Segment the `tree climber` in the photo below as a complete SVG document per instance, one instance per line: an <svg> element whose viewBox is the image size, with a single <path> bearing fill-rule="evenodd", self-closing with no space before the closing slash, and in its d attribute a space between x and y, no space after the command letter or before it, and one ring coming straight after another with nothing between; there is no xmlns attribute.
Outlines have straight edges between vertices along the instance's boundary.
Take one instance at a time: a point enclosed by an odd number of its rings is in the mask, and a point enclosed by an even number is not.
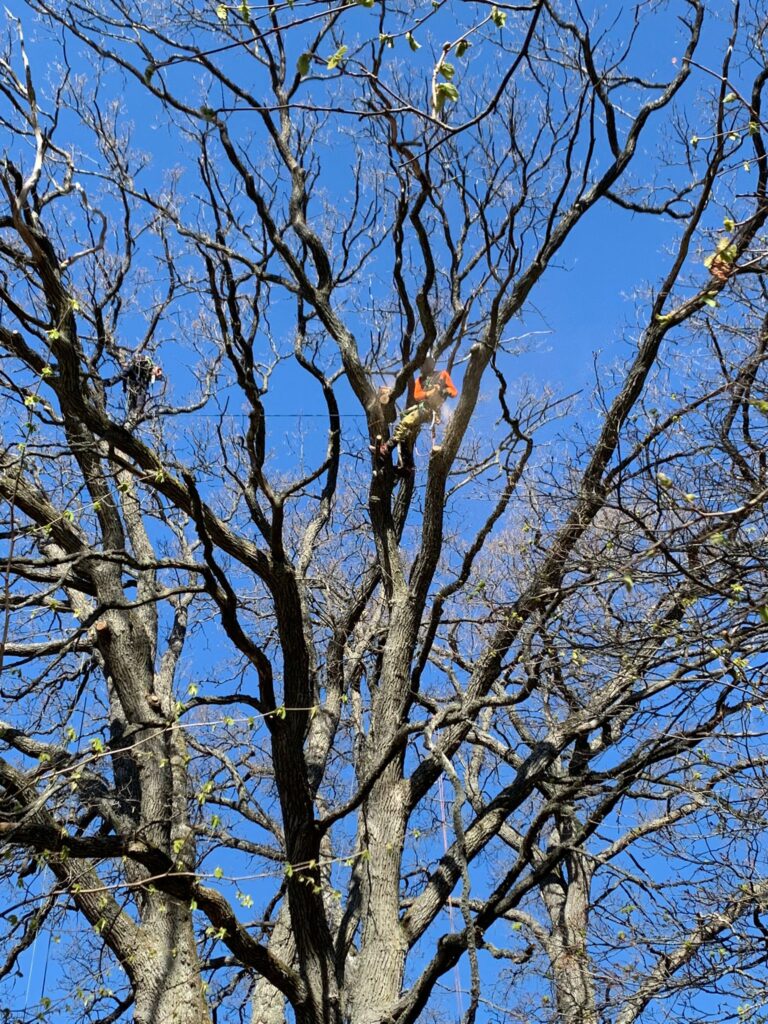
<svg viewBox="0 0 768 1024"><path fill-rule="evenodd" d="M458 392L447 371L435 372L435 359L429 354L425 359L419 376L416 381L413 393L414 404L407 407L391 438L386 442L379 445L378 454L385 457L393 451L396 446L400 446L402 465L408 465L408 458L402 458L404 448L410 448L423 424L431 422L434 427L439 420L439 413L446 397L456 397ZM377 446L371 446L375 452Z"/></svg>
<svg viewBox="0 0 768 1024"><path fill-rule="evenodd" d="M155 381L162 380L164 376L161 366L155 364L148 355L138 355L133 358L122 374L123 386L126 396L126 412L128 417L142 414L148 398L150 388Z"/></svg>

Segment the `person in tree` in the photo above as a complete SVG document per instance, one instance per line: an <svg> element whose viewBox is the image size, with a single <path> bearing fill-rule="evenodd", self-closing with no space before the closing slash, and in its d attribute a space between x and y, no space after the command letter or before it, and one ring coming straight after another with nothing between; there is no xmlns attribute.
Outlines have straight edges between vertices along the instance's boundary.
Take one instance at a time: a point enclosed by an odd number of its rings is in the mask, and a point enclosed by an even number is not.
<svg viewBox="0 0 768 1024"><path fill-rule="evenodd" d="M447 371L437 372L434 358L429 354L425 359L413 390L413 403L407 407L390 439L379 446L380 456L387 456L398 445L402 454L401 463L404 467L411 464L409 456L410 450L422 425L426 423L436 423L439 419L439 412L446 398L458 396L458 392Z"/></svg>
<svg viewBox="0 0 768 1024"><path fill-rule="evenodd" d="M161 367L155 364L149 356L145 354L135 356L123 372L123 387L126 394L126 411L128 418L143 413L152 384L163 379L163 372Z"/></svg>

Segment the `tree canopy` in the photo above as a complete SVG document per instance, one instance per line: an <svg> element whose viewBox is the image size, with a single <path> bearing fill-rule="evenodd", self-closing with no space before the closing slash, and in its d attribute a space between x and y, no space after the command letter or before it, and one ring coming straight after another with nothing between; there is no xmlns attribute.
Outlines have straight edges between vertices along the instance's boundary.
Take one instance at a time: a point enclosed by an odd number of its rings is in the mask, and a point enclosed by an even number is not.
<svg viewBox="0 0 768 1024"><path fill-rule="evenodd" d="M223 3L27 0L6 21L0 68L0 379L1 637L0 660L0 980L4 1020L157 1024L400 1024L436 1020L602 1024L765 1020L768 878L765 847L768 428L766 281L766 8L759 2L714 10L702 0L645 0L623 8L558 0L495 5L479 0ZM547 381L526 371L539 328L561 308L576 259L584 282L620 269L626 296L613 332L575 355L557 331L549 340ZM413 383L430 354L460 391L399 455L369 453L414 403Z"/></svg>

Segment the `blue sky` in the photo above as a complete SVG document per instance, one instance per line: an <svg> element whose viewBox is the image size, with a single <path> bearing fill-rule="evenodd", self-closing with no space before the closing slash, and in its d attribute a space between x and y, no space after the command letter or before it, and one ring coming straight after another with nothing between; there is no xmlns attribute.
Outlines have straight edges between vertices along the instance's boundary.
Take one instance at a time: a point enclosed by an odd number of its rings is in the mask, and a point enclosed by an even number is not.
<svg viewBox="0 0 768 1024"><path fill-rule="evenodd" d="M526 313L511 324L507 335L532 335L520 352L504 361L510 379L525 378L560 391L581 393L576 421L590 426L590 395L595 379L595 354L602 368L629 355L646 307L636 296L658 282L667 264L666 248L673 244L679 229L674 223L631 213L606 205L592 211L575 231L536 290ZM323 420L313 421L322 410L319 391L288 363L275 373L275 386L267 402L275 469L281 470L281 453L303 448L310 459L324 444ZM143 104L137 86L125 86L126 118L132 122L136 145L151 153L151 164L140 179L144 187L159 186L166 171L186 159L184 147L176 148L173 131L158 125L152 106ZM167 328L160 354L170 381L167 397L176 399L193 384L189 372L188 328ZM638 36L637 61L660 78L672 74L680 40L672 23L660 43L658 28ZM24 965L27 973L12 986L15 1000L35 999L44 973L49 939L45 932ZM342 405L346 448L362 450L361 468L367 468L360 410L343 384L339 388ZM634 178L645 181L656 167L661 136L652 129L634 165ZM42 68L51 52L43 34L22 10L35 66ZM210 634L196 649L198 670L204 674L215 665L216 639ZM351 164L352 144L347 134L338 136L338 182L348 184L347 169ZM719 53L722 27L711 15L701 63ZM203 412L215 415L215 402L206 409L185 419L185 443L194 447L193 429L201 424ZM273 327L276 335L288 335L293 321L273 310ZM495 414L489 403L479 406L475 429L482 431ZM695 74L688 93L692 99L699 88L711 84L706 74ZM86 138L64 119L62 135L71 130L74 142L86 145ZM184 315L195 318L194 298L180 305ZM139 310L126 322L140 331L141 316ZM552 441L559 431L567 431L574 421L552 427ZM358 338L364 344L365 323L357 316ZM369 12L361 10L357 16L362 29ZM220 408L227 399L224 390L217 395ZM240 413L233 396L232 416ZM454 377L460 385L461 368ZM426 45L421 59L427 64Z"/></svg>

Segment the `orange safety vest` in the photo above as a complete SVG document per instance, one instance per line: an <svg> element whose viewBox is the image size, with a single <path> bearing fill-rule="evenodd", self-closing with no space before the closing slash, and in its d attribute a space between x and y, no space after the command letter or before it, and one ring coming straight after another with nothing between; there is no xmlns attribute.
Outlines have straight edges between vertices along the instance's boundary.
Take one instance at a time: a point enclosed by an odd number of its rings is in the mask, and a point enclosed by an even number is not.
<svg viewBox="0 0 768 1024"><path fill-rule="evenodd" d="M414 391L414 399L419 402L430 400L434 401L438 396L441 404L446 396L456 397L458 392L447 371L442 371L438 373L432 373L424 377L419 377L416 381ZM438 395L433 394L437 389Z"/></svg>

